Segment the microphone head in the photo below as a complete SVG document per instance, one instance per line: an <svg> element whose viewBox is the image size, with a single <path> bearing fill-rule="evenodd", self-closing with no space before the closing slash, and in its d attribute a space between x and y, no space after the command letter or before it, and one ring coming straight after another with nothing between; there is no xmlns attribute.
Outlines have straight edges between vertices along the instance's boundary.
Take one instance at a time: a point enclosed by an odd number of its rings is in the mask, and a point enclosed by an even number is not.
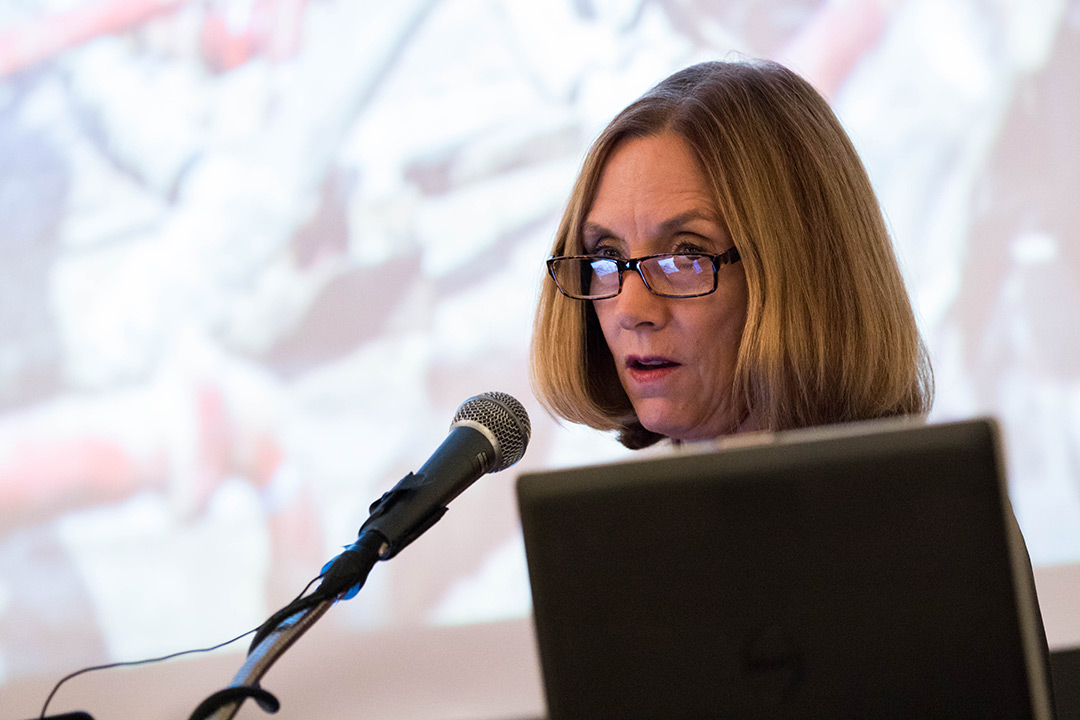
<svg viewBox="0 0 1080 720"><path fill-rule="evenodd" d="M482 427L493 442L496 457L490 472L498 472L516 463L523 456L531 434L531 424L526 410L518 400L507 393L494 391L483 393L468 399L458 409L451 424L451 428L459 424Z"/></svg>

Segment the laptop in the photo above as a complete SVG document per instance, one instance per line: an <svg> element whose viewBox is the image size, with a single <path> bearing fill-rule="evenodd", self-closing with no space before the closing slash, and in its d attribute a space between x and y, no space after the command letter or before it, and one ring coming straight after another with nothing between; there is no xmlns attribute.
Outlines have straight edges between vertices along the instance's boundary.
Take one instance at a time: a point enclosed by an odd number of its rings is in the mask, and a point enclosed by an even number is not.
<svg viewBox="0 0 1080 720"><path fill-rule="evenodd" d="M991 418L937 424L885 420L759 435L752 444L686 449L663 456L594 466L523 473L517 481L517 495L530 577L539 654L550 720L622 718L1050 717L1052 713L1042 627L1026 552L1008 500L999 428Z"/></svg>

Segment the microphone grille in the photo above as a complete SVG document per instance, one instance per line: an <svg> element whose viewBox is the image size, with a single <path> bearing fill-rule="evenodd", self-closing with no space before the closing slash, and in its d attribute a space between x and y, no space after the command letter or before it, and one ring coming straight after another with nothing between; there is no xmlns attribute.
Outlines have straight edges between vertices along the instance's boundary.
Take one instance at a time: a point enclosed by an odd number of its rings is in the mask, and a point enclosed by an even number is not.
<svg viewBox="0 0 1080 720"><path fill-rule="evenodd" d="M518 400L507 393L493 391L480 394L465 401L456 412L451 427L462 421L471 421L484 427L493 435L498 445L496 450L499 460L498 465L490 471L497 472L513 465L523 456L531 434L531 424L526 410Z"/></svg>

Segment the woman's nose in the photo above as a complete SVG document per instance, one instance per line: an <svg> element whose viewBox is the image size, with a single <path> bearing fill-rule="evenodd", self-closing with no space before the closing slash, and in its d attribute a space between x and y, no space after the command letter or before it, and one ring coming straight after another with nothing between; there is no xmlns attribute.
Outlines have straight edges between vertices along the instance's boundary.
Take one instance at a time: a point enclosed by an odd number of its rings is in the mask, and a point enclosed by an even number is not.
<svg viewBox="0 0 1080 720"><path fill-rule="evenodd" d="M647 325L658 326L662 324L666 315L666 306L667 300L652 293L645 284L638 272L625 272L623 279L621 292L613 300L617 305L616 313L619 324L626 329L632 329Z"/></svg>

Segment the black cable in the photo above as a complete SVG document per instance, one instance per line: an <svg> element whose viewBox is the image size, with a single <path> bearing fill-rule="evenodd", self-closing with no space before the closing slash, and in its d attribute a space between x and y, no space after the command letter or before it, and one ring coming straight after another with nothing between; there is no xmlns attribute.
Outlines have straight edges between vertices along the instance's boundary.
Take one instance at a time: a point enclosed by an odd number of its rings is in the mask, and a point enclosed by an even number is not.
<svg viewBox="0 0 1080 720"><path fill-rule="evenodd" d="M58 681L44 702L39 720L45 720L48 707L57 692L64 683L73 678L92 671L103 670L127 666L136 666L164 661L188 654L210 652L219 649L235 642L257 631L258 627L244 633L230 640L208 648L192 649L182 651L159 657L133 661L116 662L83 668L69 674Z"/></svg>
<svg viewBox="0 0 1080 720"><path fill-rule="evenodd" d="M323 573L314 580L322 580L321 584L312 594L305 597L303 593L292 602L272 615L257 631L249 646L249 654L284 621L289 617L313 607L321 602L344 595L346 599L362 587L370 571L380 558L379 549L387 542L379 532L361 532L356 542L346 547L344 551L325 566Z"/></svg>
<svg viewBox="0 0 1080 720"><path fill-rule="evenodd" d="M364 583L368 573L379 558L379 549L386 540L378 533L361 533L357 540L327 565L323 573L310 581L293 601L275 613L261 625L230 640L208 648L186 650L159 657L135 661L116 662L83 668L60 679L46 698L39 719L46 720L47 708L62 685L75 677L93 671L135 666L165 661L184 655L214 651L231 644L249 635L255 634L248 651L248 655L288 617L313 607L325 600L342 595L354 588L358 590ZM312 585L319 580L323 581L311 595L307 594Z"/></svg>
<svg viewBox="0 0 1080 720"><path fill-rule="evenodd" d="M111 669L119 667L129 667L161 662L185 655L209 652L225 647L247 636L260 631L267 623L259 626L229 640L211 647L205 648L184 650L159 657L133 661L124 661L86 667L71 673L59 680L47 697L42 708L39 720L46 720L46 714L50 703L62 685L68 681L80 675L94 671ZM286 607L290 607L300 601L316 581L324 576L320 575L309 582L295 599Z"/></svg>
<svg viewBox="0 0 1080 720"><path fill-rule="evenodd" d="M248 655L288 617L313 607L323 600L322 594L317 591L308 597L300 597L276 612L261 625L253 631L255 635L249 645Z"/></svg>

